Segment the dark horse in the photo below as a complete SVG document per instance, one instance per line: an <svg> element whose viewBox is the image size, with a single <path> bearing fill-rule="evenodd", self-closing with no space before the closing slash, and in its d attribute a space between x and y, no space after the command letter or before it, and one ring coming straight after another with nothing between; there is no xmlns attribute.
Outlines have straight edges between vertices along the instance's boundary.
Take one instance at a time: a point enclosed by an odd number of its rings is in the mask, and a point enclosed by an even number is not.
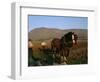
<svg viewBox="0 0 100 82"><path fill-rule="evenodd" d="M66 33L63 37L62 35L61 39L57 38L54 38L51 42L51 48L55 54L56 56L58 54L63 57L63 61L65 56L67 58L69 56L70 48L73 47L74 44L76 44L78 36L77 38L76 36L78 35L74 34L74 32L70 32Z"/></svg>

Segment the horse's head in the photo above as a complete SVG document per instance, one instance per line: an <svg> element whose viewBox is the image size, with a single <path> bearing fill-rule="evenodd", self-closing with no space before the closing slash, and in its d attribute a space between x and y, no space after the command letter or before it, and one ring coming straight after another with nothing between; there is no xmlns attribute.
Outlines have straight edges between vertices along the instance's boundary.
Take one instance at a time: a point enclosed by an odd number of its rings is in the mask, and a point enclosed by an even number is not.
<svg viewBox="0 0 100 82"><path fill-rule="evenodd" d="M72 47L73 45L74 43L75 45L75 36L74 32L69 32L65 34L62 38L62 40L65 46Z"/></svg>
<svg viewBox="0 0 100 82"><path fill-rule="evenodd" d="M73 31L72 36L72 41L74 45L75 43L75 35Z"/></svg>

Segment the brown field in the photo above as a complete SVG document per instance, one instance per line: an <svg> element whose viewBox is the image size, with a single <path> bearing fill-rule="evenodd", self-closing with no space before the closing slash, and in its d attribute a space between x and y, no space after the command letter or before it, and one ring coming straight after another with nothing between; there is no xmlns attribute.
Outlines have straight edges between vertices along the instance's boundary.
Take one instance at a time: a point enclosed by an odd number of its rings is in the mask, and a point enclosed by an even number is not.
<svg viewBox="0 0 100 82"><path fill-rule="evenodd" d="M32 60L31 63L35 62L36 64L37 62L39 63L35 66L38 66L43 65L41 66L47 65L45 66L50 65L62 65L60 64L67 65L65 64L69 65L84 64L88 64L88 40L87 40L88 38L87 33L88 35L88 30L86 29L68 29L70 30L66 29L68 30L54 29L44 28L40 28L38 29L33 29L30 33L29 31L29 35L28 35L30 39L32 39L33 42L32 42L34 46L33 49L33 57L35 61ZM59 64L57 61L55 64L55 60L60 61L58 60L62 60L62 57L57 58L59 59L55 58L53 58L49 55L56 55L53 53L43 53L43 51L39 49L42 49L41 44L41 42L46 42L47 44L46 48L49 49L51 49L51 43L52 39L56 38L60 38L65 34L69 32L73 32L78 35L78 41L77 45L74 45L70 50L69 56L66 59L65 57L65 62ZM48 64L45 62L49 62L47 63L53 62L53 64ZM46 61L44 61L45 59L46 57ZM40 63L43 62L43 64Z"/></svg>
<svg viewBox="0 0 100 82"><path fill-rule="evenodd" d="M81 64L87 64L88 62L88 52L87 48L88 50L87 46L88 48L87 41L88 40L78 40L78 44L74 46L70 49L70 53L68 57L67 58L66 64L68 65ZM43 54L42 51L39 50L40 47L41 49L41 45L40 45L42 41L40 40L38 41L33 41L34 46L33 49L34 53L33 51L33 57L36 59L42 60L44 57L44 55L49 55L47 54ZM47 44L47 48L51 49L51 45L50 47L51 43L50 45L51 41L52 40L45 40L45 41Z"/></svg>

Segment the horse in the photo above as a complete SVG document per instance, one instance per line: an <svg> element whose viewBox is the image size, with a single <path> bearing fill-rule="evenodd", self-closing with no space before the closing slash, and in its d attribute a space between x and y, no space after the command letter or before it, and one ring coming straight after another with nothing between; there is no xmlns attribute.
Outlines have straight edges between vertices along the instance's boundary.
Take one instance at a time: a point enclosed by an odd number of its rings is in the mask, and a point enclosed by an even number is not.
<svg viewBox="0 0 100 82"><path fill-rule="evenodd" d="M74 34L74 37L75 43L73 44L77 45L78 35L76 34Z"/></svg>
<svg viewBox="0 0 100 82"><path fill-rule="evenodd" d="M63 61L65 56L67 58L68 57L70 52L70 48L73 47L74 44L76 44L77 38L76 40L74 32L70 32L66 33L63 37L62 35L61 39L58 38L54 38L51 42L51 48L55 54L55 58L57 54L58 54L63 57ZM60 59L59 61L61 61Z"/></svg>
<svg viewBox="0 0 100 82"><path fill-rule="evenodd" d="M74 43L75 45L75 41L74 38L75 40L74 33L75 32L69 32L65 34L61 39L61 56L63 56L63 61L65 56L66 60L67 58L68 57L70 52L70 48L73 47Z"/></svg>
<svg viewBox="0 0 100 82"><path fill-rule="evenodd" d="M53 53L53 55L54 61L60 64L60 56L61 44L61 40L58 38L54 38L51 42L51 49Z"/></svg>
<svg viewBox="0 0 100 82"><path fill-rule="evenodd" d="M54 38L51 42L51 48L54 53L58 53L60 51L61 47L61 40L58 38Z"/></svg>

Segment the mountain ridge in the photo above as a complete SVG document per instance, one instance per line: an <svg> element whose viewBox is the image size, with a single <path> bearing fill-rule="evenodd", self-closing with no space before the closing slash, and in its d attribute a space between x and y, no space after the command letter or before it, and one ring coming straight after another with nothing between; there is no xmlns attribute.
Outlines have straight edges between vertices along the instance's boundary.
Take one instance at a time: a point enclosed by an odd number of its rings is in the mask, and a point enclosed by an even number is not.
<svg viewBox="0 0 100 82"><path fill-rule="evenodd" d="M66 29L62 30L64 29L52 28L40 27L35 29L34 29L29 32L28 34L29 38L31 38L33 40L44 40L56 38L60 38L65 34L71 31L78 35L79 38L82 39L87 39L87 31L89 30L85 29Z"/></svg>

